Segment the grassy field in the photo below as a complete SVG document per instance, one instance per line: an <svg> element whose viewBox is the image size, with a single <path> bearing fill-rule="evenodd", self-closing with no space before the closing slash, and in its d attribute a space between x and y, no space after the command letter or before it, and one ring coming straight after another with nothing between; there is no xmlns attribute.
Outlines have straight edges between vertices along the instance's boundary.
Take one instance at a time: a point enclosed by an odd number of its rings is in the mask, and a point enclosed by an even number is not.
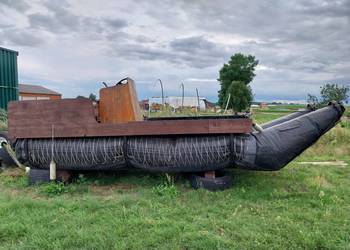
<svg viewBox="0 0 350 250"><path fill-rule="evenodd" d="M230 170L230 174L235 178L235 184L231 189L220 192L210 192L203 190L192 190L183 176L175 176L175 184L169 183L164 175L139 172L104 173L97 176L81 175L69 186L50 184L28 187L26 179L22 172L16 169L5 169L0 175L0 249L350 249L350 121L345 119L313 146L282 170L277 172L261 172ZM260 123L285 115L285 111L274 110L254 110L253 118Z"/></svg>

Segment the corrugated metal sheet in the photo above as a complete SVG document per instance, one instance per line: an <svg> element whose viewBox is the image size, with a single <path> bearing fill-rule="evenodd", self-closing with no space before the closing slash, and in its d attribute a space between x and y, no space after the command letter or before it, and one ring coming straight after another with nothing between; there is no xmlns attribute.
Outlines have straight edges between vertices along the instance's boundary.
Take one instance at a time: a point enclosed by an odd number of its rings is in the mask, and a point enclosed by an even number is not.
<svg viewBox="0 0 350 250"><path fill-rule="evenodd" d="M0 108L7 110L7 103L12 100L18 100L18 77L17 60L18 52L0 47Z"/></svg>

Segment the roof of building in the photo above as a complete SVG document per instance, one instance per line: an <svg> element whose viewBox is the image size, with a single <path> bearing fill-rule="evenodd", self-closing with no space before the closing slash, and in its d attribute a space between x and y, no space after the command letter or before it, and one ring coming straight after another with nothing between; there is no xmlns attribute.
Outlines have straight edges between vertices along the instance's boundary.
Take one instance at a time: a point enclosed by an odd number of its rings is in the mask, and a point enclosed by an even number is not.
<svg viewBox="0 0 350 250"><path fill-rule="evenodd" d="M207 100L204 100L205 103L207 107L215 107L216 106L215 103L211 102Z"/></svg>
<svg viewBox="0 0 350 250"><path fill-rule="evenodd" d="M0 50L2 50L16 53L18 56L18 52L13 50L2 47L0 47Z"/></svg>
<svg viewBox="0 0 350 250"><path fill-rule="evenodd" d="M52 90L51 90L39 85L38 85L20 84L19 85L19 92L22 93L42 94L53 95L61 95L61 94Z"/></svg>

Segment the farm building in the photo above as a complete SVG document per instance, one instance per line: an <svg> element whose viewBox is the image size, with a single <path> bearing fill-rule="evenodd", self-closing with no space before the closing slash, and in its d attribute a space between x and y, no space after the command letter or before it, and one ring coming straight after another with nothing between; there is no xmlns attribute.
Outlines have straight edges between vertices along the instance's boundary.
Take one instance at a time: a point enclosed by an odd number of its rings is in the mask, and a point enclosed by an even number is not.
<svg viewBox="0 0 350 250"><path fill-rule="evenodd" d="M221 107L214 105L216 104L205 99L204 101L206 109L207 110L208 110L216 112L217 109Z"/></svg>
<svg viewBox="0 0 350 250"><path fill-rule="evenodd" d="M199 106L197 97L184 97L183 102L183 106L186 107L191 107L191 108L200 106L199 107L199 109L204 111L206 108L205 98L203 97L199 97ZM169 97L165 97L164 99L164 103L169 105L170 106L175 109L181 108L182 106L182 97L171 96ZM162 98L160 97L154 97L149 99L149 105L151 105L151 107L156 107L162 105Z"/></svg>
<svg viewBox="0 0 350 250"><path fill-rule="evenodd" d="M62 95L59 93L39 85L19 84L19 100L50 100L61 99Z"/></svg>
<svg viewBox="0 0 350 250"><path fill-rule="evenodd" d="M259 106L261 110L262 109L268 109L268 104L265 102L261 102Z"/></svg>
<svg viewBox="0 0 350 250"><path fill-rule="evenodd" d="M142 99L139 103L141 110L148 110L149 108L149 100L147 99L143 100Z"/></svg>

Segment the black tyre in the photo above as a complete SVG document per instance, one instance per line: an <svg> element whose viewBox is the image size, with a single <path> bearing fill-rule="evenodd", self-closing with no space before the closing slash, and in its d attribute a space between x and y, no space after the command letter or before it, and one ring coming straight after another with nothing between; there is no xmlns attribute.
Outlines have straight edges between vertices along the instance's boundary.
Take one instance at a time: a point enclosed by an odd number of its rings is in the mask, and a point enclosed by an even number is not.
<svg viewBox="0 0 350 250"><path fill-rule="evenodd" d="M50 174L49 170L45 169L30 169L29 174L29 184L32 185L38 184L41 183L45 183L50 181Z"/></svg>
<svg viewBox="0 0 350 250"><path fill-rule="evenodd" d="M211 191L216 191L223 190L227 189L231 187L233 183L233 179L232 177L227 175L226 176L224 172L219 172L216 174L216 178L207 178L202 175L196 174L192 174L190 177L190 182L191 186L195 189L202 188Z"/></svg>
<svg viewBox="0 0 350 250"><path fill-rule="evenodd" d="M15 166L15 164L11 157L10 157L5 149L0 146L0 166L4 165L9 166ZM8 137L7 132L0 131L0 143L4 140L8 141Z"/></svg>

